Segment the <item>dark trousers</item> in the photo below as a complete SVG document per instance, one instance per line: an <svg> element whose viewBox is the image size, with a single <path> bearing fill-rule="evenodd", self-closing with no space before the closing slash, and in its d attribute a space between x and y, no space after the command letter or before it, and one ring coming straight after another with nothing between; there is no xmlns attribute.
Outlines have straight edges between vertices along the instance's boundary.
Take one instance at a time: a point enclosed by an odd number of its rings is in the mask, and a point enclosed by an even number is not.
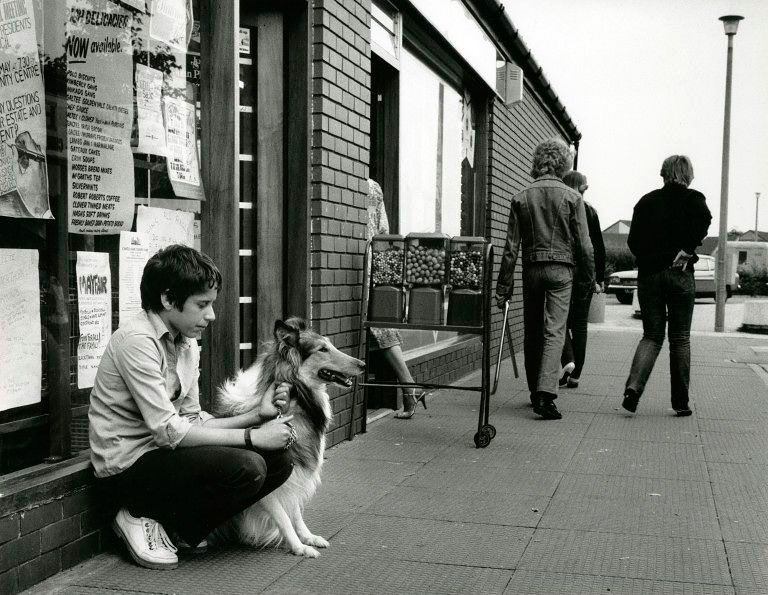
<svg viewBox="0 0 768 595"><path fill-rule="evenodd" d="M97 480L98 484L110 494L112 501L127 509L132 516L151 518L161 523L165 528L176 532L190 545L197 545L217 526L261 499L286 481L294 468L284 451L253 451L242 448L215 446L199 446L179 449L156 449L144 454L128 469L114 476Z"/></svg>
<svg viewBox="0 0 768 595"><path fill-rule="evenodd" d="M580 378L585 360L588 331L588 316L593 293L593 285L584 286L575 282L573 289L569 312L564 346L561 359L561 365L563 366L570 362L575 362L575 368L571 376L576 379Z"/></svg>
<svg viewBox="0 0 768 595"><path fill-rule="evenodd" d="M546 393L551 397L556 397L560 370L560 358L563 347L572 285L573 267L563 264L551 262L527 264L523 269L524 335L524 346L526 377L530 393Z"/></svg>
<svg viewBox="0 0 768 595"><path fill-rule="evenodd" d="M695 295L694 276L690 272L670 269L641 277L638 282L638 298L642 314L643 336L636 350L625 388L634 390L638 396L642 395L663 343L667 314L669 319L668 332L670 351L671 400L674 409L687 408L689 396L690 358L690 333Z"/></svg>

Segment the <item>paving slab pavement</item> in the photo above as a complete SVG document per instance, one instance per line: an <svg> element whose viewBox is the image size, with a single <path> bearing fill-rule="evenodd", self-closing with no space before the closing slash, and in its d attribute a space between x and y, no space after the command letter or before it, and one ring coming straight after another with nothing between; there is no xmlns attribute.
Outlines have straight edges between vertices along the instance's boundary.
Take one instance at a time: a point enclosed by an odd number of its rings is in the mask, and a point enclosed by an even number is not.
<svg viewBox="0 0 768 595"><path fill-rule="evenodd" d="M631 330L590 330L588 359L580 388L562 391L557 404L565 418L546 422L531 413L524 378L514 379L511 363L503 365L498 393L492 398L490 422L498 429L496 437L486 449L473 448L480 396L466 391L440 391L410 421L386 417L371 424L368 433L328 450L322 488L305 513L310 529L329 538L332 546L314 560L297 558L283 551L260 551L234 546L183 560L175 571L151 571L136 567L122 551L102 554L27 591L31 594L151 594L332 593L768 593L768 389L762 364L768 365L768 337L698 334L692 336L692 417L675 418L669 404L668 349L663 350L634 417L619 408L622 387L639 335ZM462 381L478 382L476 373Z"/></svg>

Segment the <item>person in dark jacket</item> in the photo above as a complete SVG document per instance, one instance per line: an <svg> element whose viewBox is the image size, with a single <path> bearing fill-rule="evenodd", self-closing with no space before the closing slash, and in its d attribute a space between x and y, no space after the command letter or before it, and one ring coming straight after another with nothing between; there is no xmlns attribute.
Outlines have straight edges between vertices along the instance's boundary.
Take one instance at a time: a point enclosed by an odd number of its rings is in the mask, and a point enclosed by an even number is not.
<svg viewBox="0 0 768 595"><path fill-rule="evenodd" d="M622 407L628 411L634 413L663 343L667 315L669 320L668 333L670 348L671 402L677 416L691 416L689 405L690 352L690 332L695 296L693 265L698 259L695 251L706 235L711 221L711 216L703 194L688 188L694 176L690 159L683 155L672 155L663 162L660 174L664 182L664 186L643 196L635 207L627 243L638 263L638 296L643 322L643 336L636 350L625 389Z"/></svg>
<svg viewBox="0 0 768 595"><path fill-rule="evenodd" d="M578 387L586 356L588 316L593 293L600 293L604 290L605 264L605 249L599 219L596 211L588 202L584 201L587 223L594 254L595 278L593 283L585 277L585 272L577 268L575 274L564 346L561 358L563 369L559 384L562 387L574 388ZM577 191L583 196L588 187L587 178L580 172L570 171L563 178L564 183Z"/></svg>
<svg viewBox="0 0 768 595"><path fill-rule="evenodd" d="M524 345L526 376L535 413L546 419L558 419L562 417L555 405L560 374L560 358L563 347L575 265L580 267L591 284L594 279L594 265L583 200L580 194L563 183L562 176L572 168L572 158L569 147L560 139L549 139L539 144L534 151L531 175L535 182L512 197L506 242L496 288L498 306L503 309L513 292L513 275L520 243L522 243L522 265L524 320Z"/></svg>

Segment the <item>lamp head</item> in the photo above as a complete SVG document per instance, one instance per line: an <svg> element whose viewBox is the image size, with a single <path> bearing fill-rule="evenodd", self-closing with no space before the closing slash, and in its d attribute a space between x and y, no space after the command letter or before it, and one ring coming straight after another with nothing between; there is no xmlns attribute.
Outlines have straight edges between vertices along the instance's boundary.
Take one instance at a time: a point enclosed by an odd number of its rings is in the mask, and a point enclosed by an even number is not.
<svg viewBox="0 0 768 595"><path fill-rule="evenodd" d="M718 18L723 22L725 34L730 36L736 34L738 29L739 21L744 19L744 16L732 15L727 15Z"/></svg>

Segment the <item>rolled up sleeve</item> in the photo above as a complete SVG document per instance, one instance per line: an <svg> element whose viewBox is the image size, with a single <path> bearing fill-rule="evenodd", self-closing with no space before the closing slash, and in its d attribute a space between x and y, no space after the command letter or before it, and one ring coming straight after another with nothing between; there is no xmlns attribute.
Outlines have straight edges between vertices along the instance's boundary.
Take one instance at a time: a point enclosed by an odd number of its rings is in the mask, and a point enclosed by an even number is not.
<svg viewBox="0 0 768 595"><path fill-rule="evenodd" d="M199 372L197 372L189 391L185 396L180 408L179 413L182 417L186 419L193 425L202 425L215 416L207 412L202 410L199 401Z"/></svg>
<svg viewBox="0 0 768 595"><path fill-rule="evenodd" d="M138 334L127 336L117 354L115 364L126 385L130 391L155 442L159 447L174 448L183 440L193 423L188 418L177 413L168 395L162 370L163 362L162 348L156 340L145 335Z"/></svg>

